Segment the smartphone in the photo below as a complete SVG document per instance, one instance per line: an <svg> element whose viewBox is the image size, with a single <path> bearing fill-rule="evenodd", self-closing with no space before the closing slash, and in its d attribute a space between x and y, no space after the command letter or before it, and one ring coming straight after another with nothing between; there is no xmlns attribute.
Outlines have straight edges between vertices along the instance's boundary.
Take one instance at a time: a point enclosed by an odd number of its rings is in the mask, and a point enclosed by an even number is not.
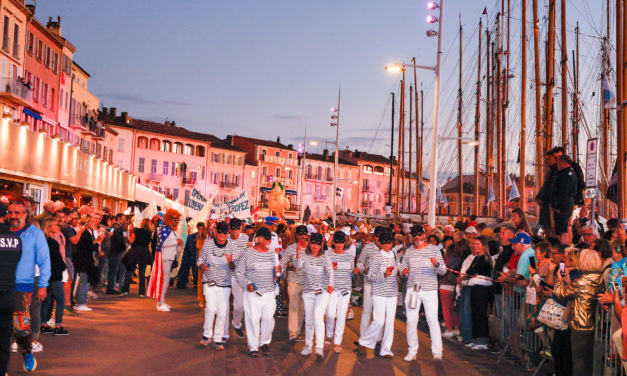
<svg viewBox="0 0 627 376"><path fill-rule="evenodd" d="M530 266L534 269L538 269L536 267L536 260L534 256L531 256L529 259Z"/></svg>
<svg viewBox="0 0 627 376"><path fill-rule="evenodd" d="M560 263L559 264L559 271L562 276L564 276L566 271L565 268L565 264L566 263L562 262Z"/></svg>

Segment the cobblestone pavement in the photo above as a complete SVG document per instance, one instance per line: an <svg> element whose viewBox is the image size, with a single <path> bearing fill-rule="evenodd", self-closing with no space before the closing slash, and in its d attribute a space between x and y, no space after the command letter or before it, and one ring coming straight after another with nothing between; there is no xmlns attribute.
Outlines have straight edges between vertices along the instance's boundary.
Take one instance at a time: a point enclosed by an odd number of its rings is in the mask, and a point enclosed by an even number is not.
<svg viewBox="0 0 627 376"><path fill-rule="evenodd" d="M224 352L201 347L197 344L202 332L203 315L195 300L195 290L169 289L167 302L174 308L170 313L156 311L154 299L139 298L133 285L132 295L124 297L109 297L104 295L88 303L94 310L76 317L65 316L64 325L70 332L69 336L56 337L43 334L40 339L45 351L35 354L38 361L37 375L45 375L360 375L483 375L527 375L521 367L506 363L496 365L497 357L487 352L479 353L467 349L456 342L444 340L444 361L436 362L431 359L430 342L427 334L419 332L420 347L417 361L406 363L402 359L406 353L405 324L396 320L393 350L395 357L390 360L373 357L372 352L365 358L355 356L353 342L358 339L360 310L356 309L355 320L348 321L343 343L344 349L340 355L326 351L323 361L316 361L314 356L305 358L300 355L303 343L299 342L292 346L287 341L287 318L277 318L271 347L273 352L270 357L248 358L246 339L239 339L233 334ZM9 375L24 374L21 357L13 352L9 367Z"/></svg>

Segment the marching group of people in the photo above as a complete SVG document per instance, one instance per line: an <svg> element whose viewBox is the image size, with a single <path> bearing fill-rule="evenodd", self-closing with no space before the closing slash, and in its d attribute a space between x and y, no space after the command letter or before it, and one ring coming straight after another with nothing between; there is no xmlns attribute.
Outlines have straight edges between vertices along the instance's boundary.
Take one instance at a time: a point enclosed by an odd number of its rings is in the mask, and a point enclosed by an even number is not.
<svg viewBox="0 0 627 376"><path fill-rule="evenodd" d="M613 218L600 227L585 208L567 224L568 245L562 236L554 237L532 232L521 209L514 209L510 223L492 229L472 217L444 226L402 222L377 225L361 221L346 222L334 228L324 221L299 224L289 221L248 224L234 217L194 224L195 230L184 242L179 232L181 213L169 208L164 214L145 219L135 228L131 216L97 211L88 206L74 211L51 202L44 204L44 214L33 218L33 202L24 196L0 208L0 375L5 373L11 345L21 352L27 372L37 368L33 352L42 351L39 334L69 335L63 324L63 315L92 311L85 303L99 292L121 296L128 295L136 271L139 296L156 298L156 310L167 313L173 309L166 301L168 287L186 288L191 274L205 318L199 345L223 350L229 341L231 328L239 338L246 338L250 356L270 355L276 316L286 316L290 342L304 341L300 354L322 358L326 349L340 354L346 344L343 338L346 322L353 317L352 306L362 305L359 339L353 348L361 356L373 350L382 358L391 358L396 318L405 320L407 352L403 359L408 362L416 360L418 349L418 325L422 310L429 329L432 356L435 361L443 359L443 339L458 340L474 351L501 351L507 339L500 333L494 336L491 316L500 320L517 313L504 311L504 300L536 289L538 311L550 299L552 305L571 306L572 315L561 317L562 323L541 322L542 314L530 318L529 331L534 331L543 341L539 353L554 359L556 375L590 375L595 304L613 305L620 318L627 235L622 224Z"/></svg>

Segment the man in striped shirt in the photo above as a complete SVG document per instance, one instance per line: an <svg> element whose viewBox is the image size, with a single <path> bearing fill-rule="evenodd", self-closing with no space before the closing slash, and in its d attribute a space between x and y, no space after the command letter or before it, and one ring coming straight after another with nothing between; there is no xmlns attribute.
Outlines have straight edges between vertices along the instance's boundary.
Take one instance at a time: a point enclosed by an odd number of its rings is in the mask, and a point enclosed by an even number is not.
<svg viewBox="0 0 627 376"><path fill-rule="evenodd" d="M213 335L214 347L218 350L224 350L223 339L226 316L229 302L231 287L231 274L230 263L232 263L232 249L228 245L227 237L228 231L228 225L224 222L220 222L215 226L215 239L206 239L199 257L198 256L197 264L203 273L202 283L206 303L205 312L205 319L203 337L200 344L204 346L208 346Z"/></svg>
<svg viewBox="0 0 627 376"><path fill-rule="evenodd" d="M381 234L387 230L382 226L377 226L374 231L374 240L363 247L357 262L356 272L360 273L364 276L368 274L371 258L380 251L378 242ZM372 309L373 309L372 303L371 284L368 278L364 278L363 295L363 300L362 313L360 327L360 334L364 333L369 325L371 320Z"/></svg>
<svg viewBox="0 0 627 376"><path fill-rule="evenodd" d="M351 275L355 265L354 255L346 252L345 247L351 244L345 233L341 231L336 231L333 235L331 246L328 256L332 263L334 276L333 291L330 295L327 309L326 320L327 339L334 338L334 352L339 353L342 349L341 345L343 336L347 312L350 300L352 287L352 282Z"/></svg>
<svg viewBox="0 0 627 376"><path fill-rule="evenodd" d="M444 275L447 269L439 249L427 242L424 229L421 225L415 225L410 229L413 236L413 245L406 251L402 261L401 270L402 275L407 277L407 290L405 299L406 311L406 333L409 350L404 360L409 362L416 359L418 348L418 342L417 329L421 304L424 304L425 315L429 326L433 358L440 361L442 357L442 339L438 316L438 275Z"/></svg>
<svg viewBox="0 0 627 376"><path fill-rule="evenodd" d="M296 270L296 253L297 247L300 243L302 247L306 247L309 240L307 227L303 225L298 225L295 230L296 241L287 247L280 261L282 270L287 274L287 283L289 302L289 311L288 322L289 340L292 342L296 340L301 331L305 312L302 298L303 286L304 282L303 277L303 270Z"/></svg>
<svg viewBox="0 0 627 376"><path fill-rule="evenodd" d="M232 249L232 263L230 266L231 270L234 271L238 261L241 257L248 247L248 237L241 234L242 221L237 218L232 218L229 222L229 231L228 242ZM233 313L232 326L239 338L244 338L244 332L242 328L244 312L243 305L243 290L236 280L234 273L232 273L232 283L231 292L233 296ZM229 336L229 306L227 303L227 310L225 324L225 331L224 338L228 340Z"/></svg>

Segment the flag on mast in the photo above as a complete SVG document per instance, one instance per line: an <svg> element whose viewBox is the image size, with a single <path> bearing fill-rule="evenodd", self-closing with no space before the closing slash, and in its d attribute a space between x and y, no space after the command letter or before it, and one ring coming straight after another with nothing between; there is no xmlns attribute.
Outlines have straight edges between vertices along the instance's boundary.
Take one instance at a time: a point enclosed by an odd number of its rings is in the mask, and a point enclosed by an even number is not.
<svg viewBox="0 0 627 376"><path fill-rule="evenodd" d="M511 185L512 187L512 182L511 178L509 174L506 174L506 188L510 187Z"/></svg>
<svg viewBox="0 0 627 376"><path fill-rule="evenodd" d="M520 194L518 190L517 185L514 183L512 183L512 187L509 193L508 202L510 202L514 200L515 199L520 198Z"/></svg>
<svg viewBox="0 0 627 376"><path fill-rule="evenodd" d="M490 186L487 198L487 202L496 201L496 199L494 191L492 186Z"/></svg>
<svg viewBox="0 0 627 376"><path fill-rule="evenodd" d="M607 77L604 73L602 83L603 99L605 103L604 106L605 109L609 109L615 107L616 105L615 97L613 93L607 80Z"/></svg>

